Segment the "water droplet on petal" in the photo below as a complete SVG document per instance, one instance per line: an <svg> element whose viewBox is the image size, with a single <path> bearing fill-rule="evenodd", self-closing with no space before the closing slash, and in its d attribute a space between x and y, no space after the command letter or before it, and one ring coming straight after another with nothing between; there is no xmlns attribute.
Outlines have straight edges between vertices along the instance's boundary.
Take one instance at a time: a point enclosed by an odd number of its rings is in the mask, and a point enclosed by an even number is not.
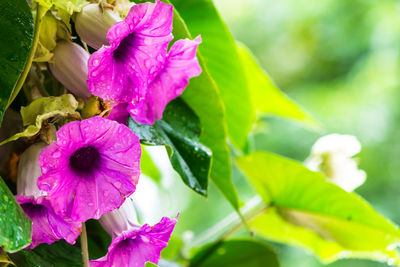
<svg viewBox="0 0 400 267"><path fill-rule="evenodd" d="M61 152L57 150L58 151L53 152L52 155L53 158L59 158L61 156Z"/></svg>

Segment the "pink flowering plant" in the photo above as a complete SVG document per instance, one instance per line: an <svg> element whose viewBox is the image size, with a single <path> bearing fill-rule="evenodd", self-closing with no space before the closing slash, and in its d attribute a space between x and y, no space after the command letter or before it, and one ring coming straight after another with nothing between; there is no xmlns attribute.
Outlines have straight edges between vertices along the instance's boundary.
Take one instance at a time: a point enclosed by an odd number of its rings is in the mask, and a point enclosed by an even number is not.
<svg viewBox="0 0 400 267"><path fill-rule="evenodd" d="M289 117L313 129L320 127L319 123L275 87L247 48L235 41L211 0L171 0L139 1L117 0L17 0L0 2L0 60L2 64L0 76L0 151L1 157L0 178L0 263L27 266L139 267L150 266L279 266L277 249L269 246L279 243L297 246L315 254L323 263L345 258L363 258L400 264L395 247L400 241L400 231L397 226L378 213L363 199L343 189L344 177L351 177L337 169L340 162L344 162L359 173L366 175L347 154L332 165L330 153L348 144L334 145L311 157L318 172L310 171L305 164L268 152L257 151L253 144L261 114L267 113ZM209 214L197 214L195 209L206 205ZM256 190L240 190L246 181ZM214 225L209 223L210 218L220 220ZM359 143L351 157L360 152ZM329 179L334 170L336 179Z"/></svg>

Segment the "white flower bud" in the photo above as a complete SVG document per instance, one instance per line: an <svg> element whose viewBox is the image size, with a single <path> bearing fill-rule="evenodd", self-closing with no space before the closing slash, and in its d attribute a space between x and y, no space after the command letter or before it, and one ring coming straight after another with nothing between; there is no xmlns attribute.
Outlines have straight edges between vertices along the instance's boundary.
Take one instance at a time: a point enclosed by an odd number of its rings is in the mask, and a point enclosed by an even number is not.
<svg viewBox="0 0 400 267"><path fill-rule="evenodd" d="M80 46L72 42L66 41L59 41L54 51L53 50L54 55L52 59L52 63L49 63L50 70L55 77L73 94L86 100L90 97L91 94L87 88L88 66L88 61L90 54L84 49Z"/></svg>
<svg viewBox="0 0 400 267"><path fill-rule="evenodd" d="M133 201L132 196L127 198L120 208L105 214L100 217L99 221L103 228L113 237L118 236L123 232L136 228L140 228L137 218L137 216Z"/></svg>
<svg viewBox="0 0 400 267"><path fill-rule="evenodd" d="M77 14L75 22L75 26L76 30L82 41L83 41L95 49L99 49L103 45L107 45L108 41L106 37L108 30L116 23L122 20L118 14L109 9L104 9L102 10L98 4L89 4L83 8L81 12Z"/></svg>
<svg viewBox="0 0 400 267"><path fill-rule="evenodd" d="M311 155L306 159L305 164L310 170L322 172L328 180L336 184L349 192L352 191L364 183L366 179L366 173L358 168L357 160L352 157L359 153L361 149L361 145L355 136L335 134L332 134L319 138L312 148Z"/></svg>
<svg viewBox="0 0 400 267"><path fill-rule="evenodd" d="M39 190L37 183L38 178L42 175L41 170L39 164L39 155L43 148L46 147L46 143L41 142L32 145L23 152L20 158L18 166L17 183L17 195L33 196L36 198L47 194L43 191Z"/></svg>

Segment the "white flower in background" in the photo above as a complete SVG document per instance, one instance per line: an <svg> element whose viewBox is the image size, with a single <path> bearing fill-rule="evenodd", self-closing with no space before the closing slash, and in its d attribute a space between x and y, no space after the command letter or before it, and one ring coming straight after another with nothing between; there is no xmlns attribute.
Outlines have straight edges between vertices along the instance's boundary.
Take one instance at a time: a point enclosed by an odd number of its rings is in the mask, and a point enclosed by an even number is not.
<svg viewBox="0 0 400 267"><path fill-rule="evenodd" d="M348 192L352 191L364 183L366 179L366 175L365 171L358 169L358 163L354 156L359 153L361 149L361 145L355 136L349 135L331 134L322 137L316 141L312 148L310 156L306 159L305 164L310 170L322 172L328 180L338 185Z"/></svg>

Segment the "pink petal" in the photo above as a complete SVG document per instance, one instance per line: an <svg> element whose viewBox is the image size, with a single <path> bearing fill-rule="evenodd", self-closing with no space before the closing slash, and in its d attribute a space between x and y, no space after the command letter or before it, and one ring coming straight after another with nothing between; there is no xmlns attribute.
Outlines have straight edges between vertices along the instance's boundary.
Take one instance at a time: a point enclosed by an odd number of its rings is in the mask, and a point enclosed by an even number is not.
<svg viewBox="0 0 400 267"><path fill-rule="evenodd" d="M153 124L155 120L161 119L166 105L172 100L181 95L187 85L190 78L200 75L201 71L201 68L196 56L197 47L201 42L201 37L199 36L194 40L185 39L183 40L178 40L171 48L169 52L163 69L152 83L145 98L137 104L130 103L127 109L128 111L135 120L140 123Z"/></svg>
<svg viewBox="0 0 400 267"><path fill-rule="evenodd" d="M76 222L68 222L61 218L60 216L56 215L47 199L43 197L36 199L32 197L20 196L15 196L19 204L20 204L24 211L32 221L32 244L27 248L32 249L42 243L50 244L60 239L65 239L69 244L74 244L81 231L81 224Z"/></svg>
<svg viewBox="0 0 400 267"><path fill-rule="evenodd" d="M110 267L114 266L125 267L142 267L149 261L157 264L160 258L161 250L166 247L177 220L164 217L159 223L152 227L146 224L139 229L135 229L125 232L121 235L113 239L113 240L108 250L108 254L104 257L90 262L91 267Z"/></svg>
<svg viewBox="0 0 400 267"><path fill-rule="evenodd" d="M126 126L129 116L129 114L126 109L127 109L128 104L126 103L121 103L123 104L119 104L113 107L107 119L116 121L122 124L125 124Z"/></svg>

